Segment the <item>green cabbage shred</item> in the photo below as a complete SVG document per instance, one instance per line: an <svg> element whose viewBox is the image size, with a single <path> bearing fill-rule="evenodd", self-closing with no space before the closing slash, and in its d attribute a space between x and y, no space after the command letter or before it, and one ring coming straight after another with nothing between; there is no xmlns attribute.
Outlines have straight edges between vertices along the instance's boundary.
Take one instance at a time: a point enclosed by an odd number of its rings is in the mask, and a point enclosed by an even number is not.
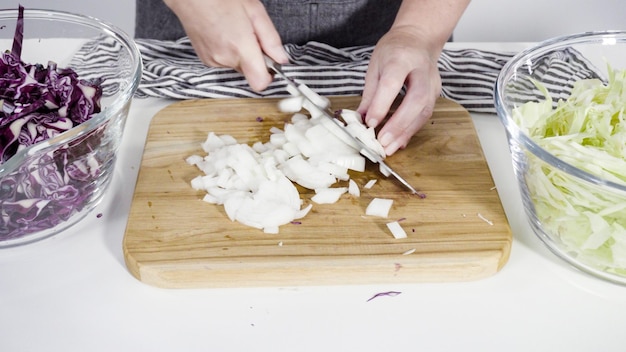
<svg viewBox="0 0 626 352"><path fill-rule="evenodd" d="M542 101L526 103L513 110L513 117L522 131L543 149L571 165L600 178L622 185L626 185L626 70L614 70L609 66L607 84L597 79L587 79L576 82L568 99L556 101L556 107L546 88L538 82L533 82L546 98ZM536 214L546 233L556 235L565 246L570 255L595 268L620 275L626 275L626 193L614 188L592 184L562 171L542 161L529 152L526 179L530 196L534 203Z"/></svg>

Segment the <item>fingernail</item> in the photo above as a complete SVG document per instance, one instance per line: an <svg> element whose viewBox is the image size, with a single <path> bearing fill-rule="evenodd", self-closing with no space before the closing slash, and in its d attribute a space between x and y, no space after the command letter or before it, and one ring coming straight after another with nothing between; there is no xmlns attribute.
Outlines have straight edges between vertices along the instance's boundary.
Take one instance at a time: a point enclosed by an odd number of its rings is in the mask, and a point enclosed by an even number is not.
<svg viewBox="0 0 626 352"><path fill-rule="evenodd" d="M394 138L392 134L387 132L382 135L379 141L383 147L387 147L389 144L393 142Z"/></svg>
<svg viewBox="0 0 626 352"><path fill-rule="evenodd" d="M378 121L377 120L372 118L373 119L367 119L367 115L366 118L366 123L368 127L376 127L378 125Z"/></svg>
<svg viewBox="0 0 626 352"><path fill-rule="evenodd" d="M394 141L392 142L384 148L385 152L387 155L391 155L401 148L401 144L396 141Z"/></svg>

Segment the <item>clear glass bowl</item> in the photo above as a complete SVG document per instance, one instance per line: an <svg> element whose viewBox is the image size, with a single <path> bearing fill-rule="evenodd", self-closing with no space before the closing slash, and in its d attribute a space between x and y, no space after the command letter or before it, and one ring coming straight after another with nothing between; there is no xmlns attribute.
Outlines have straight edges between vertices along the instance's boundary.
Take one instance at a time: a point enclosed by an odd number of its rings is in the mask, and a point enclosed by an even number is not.
<svg viewBox="0 0 626 352"><path fill-rule="evenodd" d="M89 213L103 197L112 178L116 159L131 101L141 78L142 67L140 53L132 38L116 27L91 17L57 11L25 9L24 14L24 39L21 58L26 63L47 65L49 61L55 62L59 68L69 67L76 71L80 79L104 78L101 111L85 122L55 137L23 149L0 165L0 248L20 245L52 236L73 225ZM11 50L18 14L16 10L0 10L0 50Z"/></svg>
<svg viewBox="0 0 626 352"><path fill-rule="evenodd" d="M599 176L593 169L600 164L594 161L582 164L562 159L547 151L538 140L526 134L528 119L538 116L525 116L526 121L520 125L512 112L526 102L544 101L544 94L537 89L533 81L539 82L547 88L554 106L559 99L567 99L570 95L573 82L583 79L596 78L606 82L608 75L607 64L616 70L626 69L626 31L606 31L576 34L548 40L519 53L505 66L498 77L495 89L495 104L498 115L505 128L512 156L514 172L518 181L525 210L534 231L553 253L578 269L595 276L615 283L626 284L626 231L620 231L619 227L626 228L626 194L626 184L617 179L607 179Z"/></svg>

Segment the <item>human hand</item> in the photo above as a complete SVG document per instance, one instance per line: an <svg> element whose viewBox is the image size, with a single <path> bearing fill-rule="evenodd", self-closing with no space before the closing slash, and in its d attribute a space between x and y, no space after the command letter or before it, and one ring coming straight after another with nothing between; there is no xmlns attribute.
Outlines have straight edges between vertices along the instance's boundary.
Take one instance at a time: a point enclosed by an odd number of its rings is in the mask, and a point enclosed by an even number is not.
<svg viewBox="0 0 626 352"><path fill-rule="evenodd" d="M437 62L441 48L428 42L422 34L407 26L392 28L377 44L373 52L366 75L364 89L361 102L357 110L365 117L365 121L368 126L376 127L383 121L402 87L406 84L406 93L402 101L396 110L378 132L378 139L388 156L407 145L412 136L426 123L433 113L435 103L441 92L441 78L438 71Z"/></svg>
<svg viewBox="0 0 626 352"><path fill-rule="evenodd" d="M263 56L263 52L279 63L286 63L288 59L279 35L275 28L262 3L256 0L164 0L167 5L179 18L198 56L205 64L216 67L229 67L241 72L246 78L251 88L257 91L265 89L272 82L272 77L268 72Z"/></svg>

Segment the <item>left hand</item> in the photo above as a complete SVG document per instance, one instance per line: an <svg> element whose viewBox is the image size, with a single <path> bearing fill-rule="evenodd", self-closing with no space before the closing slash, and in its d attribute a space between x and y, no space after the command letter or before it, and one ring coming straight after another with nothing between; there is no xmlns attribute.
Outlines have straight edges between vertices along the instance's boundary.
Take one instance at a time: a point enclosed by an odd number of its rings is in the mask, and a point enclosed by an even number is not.
<svg viewBox="0 0 626 352"><path fill-rule="evenodd" d="M362 101L357 109L364 117L367 125L374 127L380 124L387 115L391 106L401 89L406 83L406 93L400 105L378 132L378 139L385 149L386 154L390 155L407 145L412 136L425 124L432 115L436 101L441 92L441 78L438 70L437 63L441 48L430 44L425 35L408 26L393 27L377 44L373 52L366 75Z"/></svg>

